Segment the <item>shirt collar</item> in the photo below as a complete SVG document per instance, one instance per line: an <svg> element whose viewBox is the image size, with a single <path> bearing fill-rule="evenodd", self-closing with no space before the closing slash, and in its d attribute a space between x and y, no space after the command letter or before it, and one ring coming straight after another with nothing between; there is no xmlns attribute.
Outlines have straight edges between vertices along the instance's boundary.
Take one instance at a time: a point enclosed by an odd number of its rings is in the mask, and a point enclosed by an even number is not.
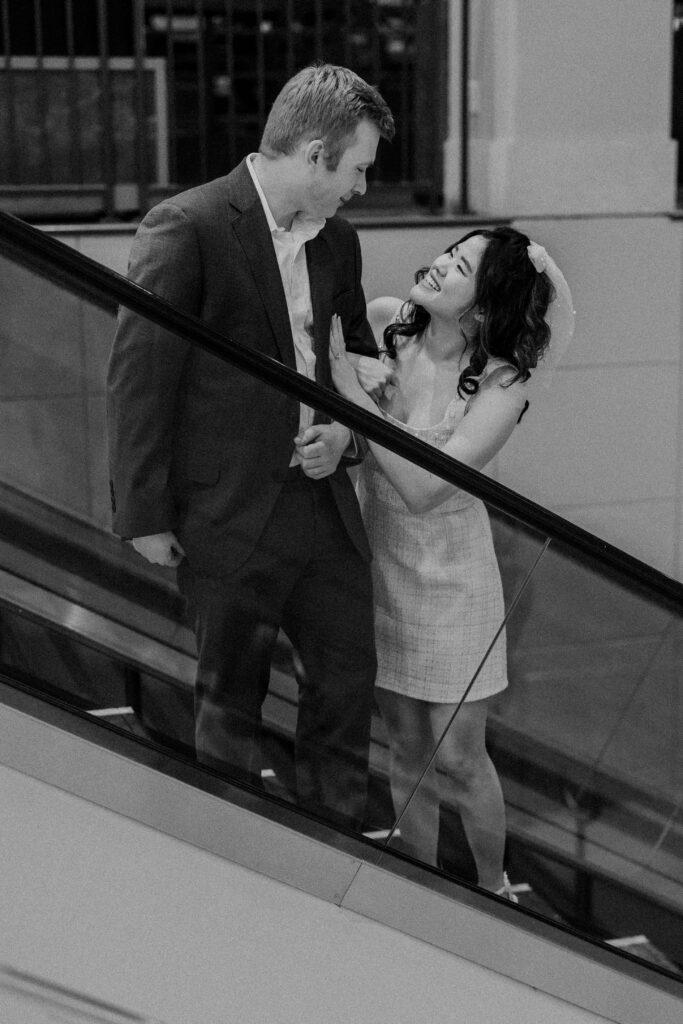
<svg viewBox="0 0 683 1024"><path fill-rule="evenodd" d="M284 239L289 236L296 240L299 245L315 238L325 224L325 219L315 219L301 212L296 213L289 231L277 225L255 171L254 160L257 154L252 152L246 159L247 166L261 203L266 217L269 229L273 238L280 238Z"/></svg>

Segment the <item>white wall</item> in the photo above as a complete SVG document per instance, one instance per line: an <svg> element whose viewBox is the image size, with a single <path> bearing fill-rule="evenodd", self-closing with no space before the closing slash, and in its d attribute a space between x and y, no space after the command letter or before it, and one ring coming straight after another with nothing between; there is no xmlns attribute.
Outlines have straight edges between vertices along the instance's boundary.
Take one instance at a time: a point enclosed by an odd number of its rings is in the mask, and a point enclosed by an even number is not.
<svg viewBox="0 0 683 1024"><path fill-rule="evenodd" d="M492 0L473 0L471 66L472 207L503 215L659 211L670 208L673 200L676 149L669 132L671 81L671 29L672 3L668 0ZM453 18L454 44L458 43L459 27Z"/></svg>
<svg viewBox="0 0 683 1024"><path fill-rule="evenodd" d="M486 1024L591 1024L605 1019L331 904L295 890L3 766L0 770L0 850L1 962L89 996L170 1024L369 1024L373 1021Z"/></svg>

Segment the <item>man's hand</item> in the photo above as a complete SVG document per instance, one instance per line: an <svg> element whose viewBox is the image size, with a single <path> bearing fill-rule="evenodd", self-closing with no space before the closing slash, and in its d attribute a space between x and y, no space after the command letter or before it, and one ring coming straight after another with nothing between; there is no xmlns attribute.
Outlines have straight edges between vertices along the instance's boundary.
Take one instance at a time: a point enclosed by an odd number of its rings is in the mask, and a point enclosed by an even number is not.
<svg viewBox="0 0 683 1024"><path fill-rule="evenodd" d="M138 553L151 563L169 567L176 567L186 555L176 536L171 532L162 533L132 539L132 545Z"/></svg>
<svg viewBox="0 0 683 1024"><path fill-rule="evenodd" d="M361 355L356 362L356 370L358 380L364 391L376 399L382 396L387 386L396 385L397 379L393 369L376 358Z"/></svg>
<svg viewBox="0 0 683 1024"><path fill-rule="evenodd" d="M304 474L313 479L321 479L333 473L336 469L340 460L350 441L350 430L341 424L334 422L330 424L316 424L308 427L301 435L296 437L294 441Z"/></svg>

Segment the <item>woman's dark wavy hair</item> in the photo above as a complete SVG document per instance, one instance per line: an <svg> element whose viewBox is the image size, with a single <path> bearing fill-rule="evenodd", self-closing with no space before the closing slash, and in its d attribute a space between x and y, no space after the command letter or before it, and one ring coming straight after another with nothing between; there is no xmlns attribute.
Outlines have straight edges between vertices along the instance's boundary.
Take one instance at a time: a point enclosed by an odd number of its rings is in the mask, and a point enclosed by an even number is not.
<svg viewBox="0 0 683 1024"><path fill-rule="evenodd" d="M515 373L506 386L518 380L527 381L549 343L550 330L544 318L554 294L553 285L546 274L537 272L526 251L531 240L524 234L508 226L492 229L477 229L466 234L445 251L450 252L459 244L478 234L488 240L476 273L475 296L471 307L461 315L460 323L468 343L469 362L460 375L457 392L463 397L475 395L479 387L478 379L483 372L490 357L502 358L515 368ZM420 305L408 300L401 309L399 319L384 329L384 345L391 358L396 358L397 336L413 336L423 331L430 321L430 314ZM481 316L474 320L464 328L468 312L476 312ZM421 268L415 275L416 283L428 272L429 268Z"/></svg>

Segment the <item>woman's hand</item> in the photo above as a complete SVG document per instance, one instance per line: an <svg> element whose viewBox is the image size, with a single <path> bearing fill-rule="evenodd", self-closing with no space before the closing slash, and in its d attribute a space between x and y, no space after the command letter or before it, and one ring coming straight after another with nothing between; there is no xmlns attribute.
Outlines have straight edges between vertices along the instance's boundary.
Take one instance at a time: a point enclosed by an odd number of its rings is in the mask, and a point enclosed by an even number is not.
<svg viewBox="0 0 683 1024"><path fill-rule="evenodd" d="M348 358L345 345L340 317L334 313L331 320L329 351L332 380L337 391L345 398L358 404L364 404L365 393L359 383L356 371Z"/></svg>
<svg viewBox="0 0 683 1024"><path fill-rule="evenodd" d="M359 356L357 360L356 371L359 382L362 388L377 401L385 394L387 387L397 385L397 377L392 368L376 358L367 356Z"/></svg>

